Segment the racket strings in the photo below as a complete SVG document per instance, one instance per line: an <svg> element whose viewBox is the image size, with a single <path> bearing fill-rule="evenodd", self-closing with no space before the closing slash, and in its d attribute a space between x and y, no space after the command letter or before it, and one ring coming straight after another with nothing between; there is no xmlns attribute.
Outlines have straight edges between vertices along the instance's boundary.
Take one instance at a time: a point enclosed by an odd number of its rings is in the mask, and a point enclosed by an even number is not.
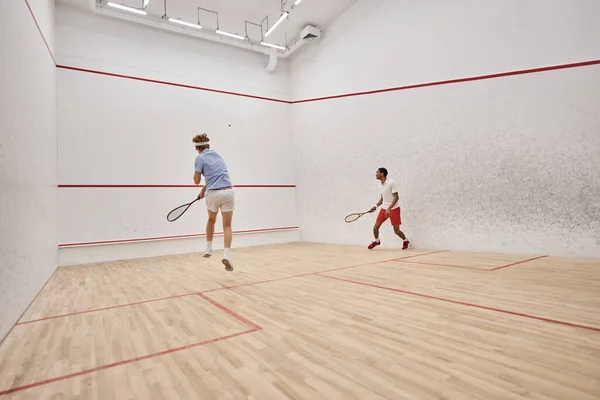
<svg viewBox="0 0 600 400"><path fill-rule="evenodd" d="M187 209L190 205L191 204L185 204L183 205L178 207L171 211L167 216L167 220L172 222L179 218Z"/></svg>
<svg viewBox="0 0 600 400"><path fill-rule="evenodd" d="M345 221L348 222L352 222L358 219L362 214L358 213L353 213L355 214L351 214L345 217Z"/></svg>

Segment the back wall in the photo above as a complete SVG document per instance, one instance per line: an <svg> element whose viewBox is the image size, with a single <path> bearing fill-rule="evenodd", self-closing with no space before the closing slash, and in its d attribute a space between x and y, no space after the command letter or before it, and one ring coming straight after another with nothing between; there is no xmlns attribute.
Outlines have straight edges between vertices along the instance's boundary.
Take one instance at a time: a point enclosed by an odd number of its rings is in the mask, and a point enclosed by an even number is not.
<svg viewBox="0 0 600 400"><path fill-rule="evenodd" d="M234 182L237 206L233 222L234 246L275 243L297 240L294 169L291 130L289 123L290 107L284 99L288 90L286 63L281 61L275 74L270 75L265 72L266 56L168 33L63 6L57 8L59 165L59 225L60 261L62 265L125 258L203 250L206 212L203 200L178 220L169 224L165 217L171 209L194 199L201 189L193 184L193 169L196 152L192 144L192 136L205 132L210 136L212 147L225 158ZM222 248L222 237L215 237L215 249ZM229 95L218 91L236 92ZM217 232L221 231L219 218Z"/></svg>

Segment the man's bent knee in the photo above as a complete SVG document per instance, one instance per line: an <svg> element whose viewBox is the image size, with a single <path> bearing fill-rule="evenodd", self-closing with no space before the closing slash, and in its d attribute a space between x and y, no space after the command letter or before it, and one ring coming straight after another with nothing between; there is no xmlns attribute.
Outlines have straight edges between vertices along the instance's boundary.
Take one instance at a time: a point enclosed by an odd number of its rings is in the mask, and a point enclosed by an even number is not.
<svg viewBox="0 0 600 400"><path fill-rule="evenodd" d="M216 222L217 218L217 214L215 212L214 214L211 212L208 217L208 223L213 224L213 226Z"/></svg>

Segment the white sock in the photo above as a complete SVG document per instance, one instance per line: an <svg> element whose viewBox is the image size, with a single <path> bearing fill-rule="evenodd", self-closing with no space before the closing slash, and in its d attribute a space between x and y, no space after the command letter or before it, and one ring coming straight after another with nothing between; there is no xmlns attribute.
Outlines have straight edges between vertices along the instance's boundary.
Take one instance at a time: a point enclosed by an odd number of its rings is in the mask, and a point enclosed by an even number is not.
<svg viewBox="0 0 600 400"><path fill-rule="evenodd" d="M212 242L208 242L207 240L206 244L206 248L205 253L212 253Z"/></svg>
<svg viewBox="0 0 600 400"><path fill-rule="evenodd" d="M230 248L224 248L224 258L229 260L230 258Z"/></svg>

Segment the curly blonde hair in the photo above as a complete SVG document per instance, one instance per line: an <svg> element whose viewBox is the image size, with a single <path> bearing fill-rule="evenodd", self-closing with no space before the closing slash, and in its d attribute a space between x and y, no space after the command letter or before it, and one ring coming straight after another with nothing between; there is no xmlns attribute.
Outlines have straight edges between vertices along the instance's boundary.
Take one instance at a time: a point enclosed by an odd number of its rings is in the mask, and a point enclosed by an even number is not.
<svg viewBox="0 0 600 400"><path fill-rule="evenodd" d="M196 143L205 142L209 142L210 140L207 134L205 133L204 133L200 135L196 135L193 139L193 142ZM197 147L201 149L207 149L211 146L207 144L208 145L196 146Z"/></svg>

